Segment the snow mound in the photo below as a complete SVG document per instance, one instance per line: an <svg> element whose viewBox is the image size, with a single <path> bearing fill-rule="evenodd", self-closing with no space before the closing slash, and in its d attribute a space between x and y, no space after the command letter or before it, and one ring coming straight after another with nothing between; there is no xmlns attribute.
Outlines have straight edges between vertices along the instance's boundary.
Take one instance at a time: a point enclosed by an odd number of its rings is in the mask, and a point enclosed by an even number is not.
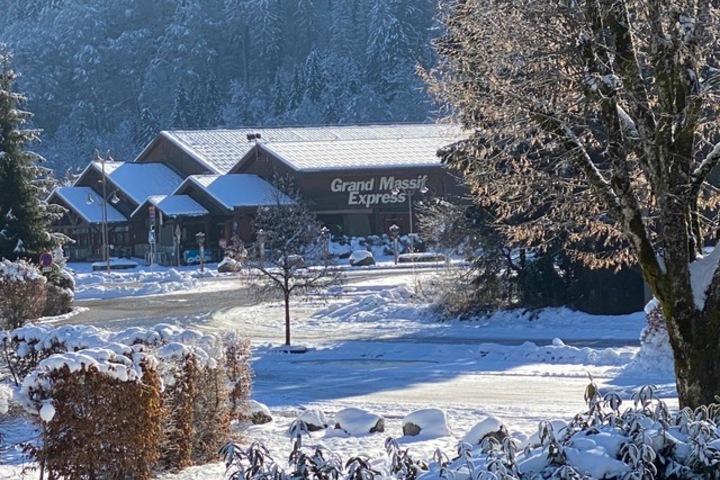
<svg viewBox="0 0 720 480"><path fill-rule="evenodd" d="M508 436L508 430L504 423L498 418L493 416L489 416L477 424L465 435L462 441L472 445L476 445L481 443L483 439L490 435L499 440Z"/></svg>
<svg viewBox="0 0 720 480"><path fill-rule="evenodd" d="M414 436L418 435L424 438L435 438L439 437L450 436L451 432L448 425L447 416L444 410L436 408L429 408L414 411L405 417L402 422L404 435ZM417 429L417 434L413 431Z"/></svg>
<svg viewBox="0 0 720 480"><path fill-rule="evenodd" d="M351 436L361 436L384 431L384 419L380 416L358 408L346 408L336 413L334 420L335 429L341 430Z"/></svg>

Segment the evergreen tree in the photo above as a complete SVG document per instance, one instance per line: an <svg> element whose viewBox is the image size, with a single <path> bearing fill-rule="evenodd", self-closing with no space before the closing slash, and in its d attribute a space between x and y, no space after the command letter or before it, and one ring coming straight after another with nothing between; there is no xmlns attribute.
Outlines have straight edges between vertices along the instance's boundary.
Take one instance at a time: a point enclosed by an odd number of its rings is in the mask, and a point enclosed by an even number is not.
<svg viewBox="0 0 720 480"><path fill-rule="evenodd" d="M34 101L26 108L33 111L33 124L43 129L43 144L34 148L62 173L70 162L79 167L98 144L131 158L138 153L135 140L141 121L139 113L147 107L164 128L214 127L226 123L228 127L280 123L374 122L424 120L432 108L423 89L413 80L416 63L431 68L433 61L429 42L436 0L295 0L197 0L113 1L89 2L85 0L0 0L0 37L16 47L15 67L23 71L18 88ZM320 99L306 100L305 63L312 49L317 49L325 85ZM171 123L180 83L189 97L195 83L203 103L201 119L196 105L175 111L175 127ZM255 108L272 103L272 108L257 110L238 104L239 92ZM87 139L76 145L79 122L86 122L81 134ZM342 62L328 59L344 59L352 70L348 72L336 68ZM346 78L353 83L347 89L341 84Z"/></svg>
<svg viewBox="0 0 720 480"><path fill-rule="evenodd" d="M140 123L136 131L132 142L139 147L143 147L156 137L160 130L159 123L155 115L151 112L149 108L143 108L140 115Z"/></svg>
<svg viewBox="0 0 720 480"><path fill-rule="evenodd" d="M40 199L42 192L42 181L47 175L47 170L38 166L38 162L42 159L36 154L25 150L26 145L38 139L37 130L21 129L32 114L20 110L20 106L26 99L12 90L16 77L10 67L11 55L3 49L0 53L0 258L14 259L31 257L59 245L59 237L51 235L48 231L50 225L60 214L59 207L52 208Z"/></svg>
<svg viewBox="0 0 720 480"><path fill-rule="evenodd" d="M224 122L222 116L223 103L222 96L218 87L218 79L214 72L211 70L208 80L206 84L204 105L205 117L204 115L205 124L200 126L213 128L221 126Z"/></svg>
<svg viewBox="0 0 720 480"><path fill-rule="evenodd" d="M189 111L187 128L203 128L207 125L206 110L206 99L204 86L199 81L195 81L193 84L189 99L188 105Z"/></svg>
<svg viewBox="0 0 720 480"><path fill-rule="evenodd" d="M189 114L190 108L188 96L183 85L180 85L177 92L171 115L171 124L174 129L183 129L189 127Z"/></svg>
<svg viewBox="0 0 720 480"><path fill-rule="evenodd" d="M326 87L326 80L322 69L320 56L315 48L313 49L307 57L304 68L305 97L313 103L318 103Z"/></svg>

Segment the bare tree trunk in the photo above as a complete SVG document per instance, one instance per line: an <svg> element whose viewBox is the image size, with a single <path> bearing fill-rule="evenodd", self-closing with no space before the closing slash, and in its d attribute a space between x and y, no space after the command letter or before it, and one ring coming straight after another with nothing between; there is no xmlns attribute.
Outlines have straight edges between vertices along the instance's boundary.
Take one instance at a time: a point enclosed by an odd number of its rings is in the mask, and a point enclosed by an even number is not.
<svg viewBox="0 0 720 480"><path fill-rule="evenodd" d="M285 342L288 347L291 343L290 317L290 293L286 287L284 294L285 323Z"/></svg>

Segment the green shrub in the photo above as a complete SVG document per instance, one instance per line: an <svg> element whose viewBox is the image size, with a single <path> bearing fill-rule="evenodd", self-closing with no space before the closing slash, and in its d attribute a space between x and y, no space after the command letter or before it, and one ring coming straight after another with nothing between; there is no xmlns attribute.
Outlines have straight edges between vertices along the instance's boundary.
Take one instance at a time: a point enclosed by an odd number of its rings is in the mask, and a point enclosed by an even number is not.
<svg viewBox="0 0 720 480"><path fill-rule="evenodd" d="M71 274L66 270L56 265L54 265L51 271L46 275L47 279L46 290L46 300L43 313L43 316L55 316L70 312L72 309L72 304L74 297L75 282Z"/></svg>

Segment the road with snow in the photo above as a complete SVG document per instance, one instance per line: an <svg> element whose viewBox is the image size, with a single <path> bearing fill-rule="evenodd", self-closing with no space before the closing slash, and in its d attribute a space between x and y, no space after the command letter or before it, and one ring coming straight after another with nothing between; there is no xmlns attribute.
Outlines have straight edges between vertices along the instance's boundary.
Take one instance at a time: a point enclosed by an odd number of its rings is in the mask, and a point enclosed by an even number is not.
<svg viewBox="0 0 720 480"><path fill-rule="evenodd" d="M441 322L418 322L414 320L380 319L361 320L348 323L329 316L313 316L315 312L327 306L327 298L306 299L298 298L291 307L293 343L315 345L348 342L383 342L383 351L410 349L429 352L407 361L426 370L421 378L406 378L409 364L385 358L344 358L312 362L300 356L292 361L292 374L286 366L276 368L270 363L257 366L253 390L259 398L286 399L289 404L306 404L330 399L336 404L390 404L419 407L433 405L450 409L478 409L501 416L511 423L560 417L583 409L583 391L588 384L587 373L591 373L602 383L604 370L574 365L571 372L564 365L542 373L526 369L471 365L458 371L457 360L447 361L434 358L431 351L438 348L456 348L459 359L466 355L476 356L478 345L485 343L520 345L525 339L523 329L512 334L467 335L456 328L445 329ZM284 339L284 311L279 303L264 303L250 283L231 277L202 278L196 289L157 295L77 301L81 311L63 322L89 324L112 329L168 323L210 331L238 331L257 345L282 343ZM359 297L388 289L395 277L419 275L417 269L351 271L343 289L343 298L330 301L348 301L354 295ZM623 338L578 338L577 334L566 344L597 349L637 347L637 336L627 335ZM533 341L539 345L551 344L555 336L562 336L562 326L543 334L533 333Z"/></svg>

